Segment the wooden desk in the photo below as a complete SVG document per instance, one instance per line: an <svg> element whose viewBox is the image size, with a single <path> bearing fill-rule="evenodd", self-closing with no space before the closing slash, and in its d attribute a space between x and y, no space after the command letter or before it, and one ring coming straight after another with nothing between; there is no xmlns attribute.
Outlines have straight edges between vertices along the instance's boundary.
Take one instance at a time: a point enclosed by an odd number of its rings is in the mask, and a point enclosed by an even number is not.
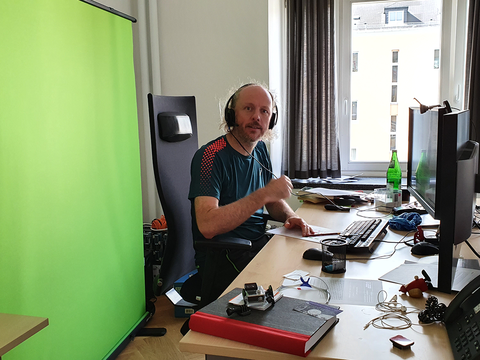
<svg viewBox="0 0 480 360"><path fill-rule="evenodd" d="M445 328L441 323L427 326L416 326L403 330L391 330L377 329L371 326L364 330L364 326L371 320L381 314L370 306L341 305L342 312L339 316L339 322L320 342L309 355L309 359L424 359L453 359L451 348ZM275 288L281 285L283 275L298 269L308 271L311 275L341 277L361 279L376 279L403 263L407 259L418 261L432 261L435 257L420 258L411 255L409 246L399 245L395 254L387 260L367 260L379 255L392 253L395 243L381 243L372 255L363 255L366 261L348 260L348 258L359 258L357 254L347 255L347 273L336 275L321 272L321 262L304 260L301 255L307 249L318 245L312 242L276 235L239 275L226 291L237 287L242 288L245 282L256 282L264 286L271 285ZM180 342L180 351L208 354L207 359L242 358L263 360L280 359L299 359L299 357L191 331ZM361 218L356 215L356 209L349 213L325 211L323 206L305 203L296 213L311 224L336 229L345 228L350 222ZM403 295L399 290L399 284L384 282L383 287L387 292L388 301L396 294L402 304L424 309L428 294L424 294L424 299L416 299ZM392 346L389 338L400 334L416 342L409 350L401 350ZM439 301L448 305L453 298L453 295L433 291L428 293L437 296ZM405 233L397 233L390 231L384 240L399 241ZM462 251L467 251L466 256L472 257L469 248L463 245ZM414 313L411 318L414 323L418 323L418 318Z"/></svg>
<svg viewBox="0 0 480 360"><path fill-rule="evenodd" d="M48 325L48 318L30 316L16 315L0 313L0 357Z"/></svg>

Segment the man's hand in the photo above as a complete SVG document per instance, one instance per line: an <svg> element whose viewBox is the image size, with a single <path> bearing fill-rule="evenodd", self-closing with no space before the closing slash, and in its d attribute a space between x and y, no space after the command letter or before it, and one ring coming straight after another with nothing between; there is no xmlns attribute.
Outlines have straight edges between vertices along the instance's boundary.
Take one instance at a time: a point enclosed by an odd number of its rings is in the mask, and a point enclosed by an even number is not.
<svg viewBox="0 0 480 360"><path fill-rule="evenodd" d="M266 193L268 197L266 203L273 203L283 199L286 199L290 197L293 186L290 179L287 176L283 175L277 179L273 179L265 186Z"/></svg>
<svg viewBox="0 0 480 360"><path fill-rule="evenodd" d="M285 228L290 229L297 227L301 229L302 231L302 236L309 236L314 234L314 232L312 228L301 218L295 215L295 216L290 217L286 220L284 224Z"/></svg>

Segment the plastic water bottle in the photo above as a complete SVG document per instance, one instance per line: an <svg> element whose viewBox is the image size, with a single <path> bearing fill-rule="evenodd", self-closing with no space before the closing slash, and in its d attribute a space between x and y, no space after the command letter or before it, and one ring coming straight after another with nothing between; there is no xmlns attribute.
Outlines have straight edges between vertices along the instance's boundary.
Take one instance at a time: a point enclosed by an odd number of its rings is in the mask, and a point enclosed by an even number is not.
<svg viewBox="0 0 480 360"><path fill-rule="evenodd" d="M387 172L387 188L388 190L393 192L393 190L400 190L401 188L401 182L402 174L397 155L397 150L392 150L392 154L391 158Z"/></svg>

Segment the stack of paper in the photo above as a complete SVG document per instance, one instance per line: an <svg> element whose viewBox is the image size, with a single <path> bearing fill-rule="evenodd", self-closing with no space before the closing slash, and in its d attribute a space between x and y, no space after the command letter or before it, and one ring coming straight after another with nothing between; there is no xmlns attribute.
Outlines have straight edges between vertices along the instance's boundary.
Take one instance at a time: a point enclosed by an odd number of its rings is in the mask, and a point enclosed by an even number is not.
<svg viewBox="0 0 480 360"><path fill-rule="evenodd" d="M320 187L312 188L308 187L304 187L297 192L298 198L300 200L307 201L315 203L322 202L328 202L328 199L332 199L336 197L347 196L360 196L360 193L353 191L333 189L324 188Z"/></svg>

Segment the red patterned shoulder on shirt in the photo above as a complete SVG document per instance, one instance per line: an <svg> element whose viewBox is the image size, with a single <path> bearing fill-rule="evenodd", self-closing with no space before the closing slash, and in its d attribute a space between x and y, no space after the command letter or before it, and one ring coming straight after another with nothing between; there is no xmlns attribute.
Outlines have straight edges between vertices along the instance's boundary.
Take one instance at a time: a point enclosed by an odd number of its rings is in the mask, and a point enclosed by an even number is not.
<svg viewBox="0 0 480 360"><path fill-rule="evenodd" d="M205 148L202 159L200 169L200 177L201 187L207 186L209 178L211 177L211 172L215 156L218 152L226 147L226 141L224 137L222 137Z"/></svg>

